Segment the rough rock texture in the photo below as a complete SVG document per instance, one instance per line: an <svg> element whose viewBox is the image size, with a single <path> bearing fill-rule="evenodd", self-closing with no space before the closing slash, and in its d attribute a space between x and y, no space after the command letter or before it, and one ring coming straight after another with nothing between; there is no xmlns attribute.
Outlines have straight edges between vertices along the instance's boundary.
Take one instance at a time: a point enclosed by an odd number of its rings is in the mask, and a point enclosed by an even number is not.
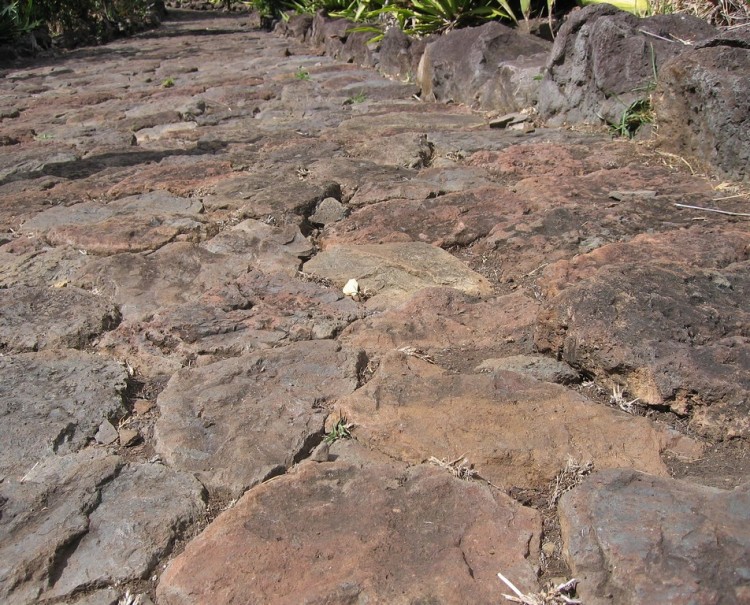
<svg viewBox="0 0 750 605"><path fill-rule="evenodd" d="M154 570L160 559L171 551L175 539L185 536L185 530L198 520L204 512L203 486L189 474L171 471L159 464L128 465L114 481L102 487L96 509L89 515L86 534L77 542L75 549L65 560L61 573L46 596L64 596L82 587L120 584L129 580L146 578Z"/></svg>
<svg viewBox="0 0 750 605"><path fill-rule="evenodd" d="M737 232L718 242L710 231L692 230L681 236L693 241L682 248L677 259L673 234L640 237L628 244L612 244L549 269L551 274L565 275L569 286L551 300L540 316L534 339L540 351L557 353L570 364L590 374L611 377L622 384L642 405L669 406L677 415L691 415L693 428L699 432L716 436L747 436L750 430L747 369L750 358L745 327L750 320L744 303L750 288L747 277L746 237ZM644 267L637 258L659 260L658 264ZM693 250L692 263L686 264L686 248Z"/></svg>
<svg viewBox="0 0 750 605"><path fill-rule="evenodd" d="M366 451L355 444L333 447L337 460L329 463L306 462L294 472L254 489L187 547L162 576L157 595L163 605L266 603L328 603L381 602L396 603L455 602L494 603L498 599L497 569L503 569L524 591L535 585L535 574L530 560L538 549L540 525L538 515L491 487L454 478L444 470L424 465L410 467Z"/></svg>
<svg viewBox="0 0 750 605"><path fill-rule="evenodd" d="M413 347L432 355L443 354L454 363L458 362L462 369L468 369L487 359L502 354L498 349L513 343L531 346L534 321L539 310L537 304L523 293L517 293L481 300L451 288L426 288L416 293L404 303L386 311L366 317L348 327L340 336L341 342L377 355L402 347Z"/></svg>
<svg viewBox="0 0 750 605"><path fill-rule="evenodd" d="M296 343L285 347L216 363L199 369L186 369L176 373L158 399L161 416L156 425L156 448L172 466L194 472L210 490L230 493L234 498L265 479L284 472L294 461L303 457L321 440L326 406L357 388L358 355L342 351L339 345L330 341Z"/></svg>
<svg viewBox="0 0 750 605"><path fill-rule="evenodd" d="M103 420L116 421L126 413L122 397L126 384L127 372L119 363L96 355L72 350L7 355L0 357L0 411L4 420L0 425L0 438L3 444L3 455L0 461L0 474L20 479L36 463L49 456L59 455L80 450L92 440Z"/></svg>
<svg viewBox="0 0 750 605"><path fill-rule="evenodd" d="M110 301L74 287L47 288L19 286L0 290L0 352L23 352L54 348L82 348L103 332L114 328L119 322L119 311Z"/></svg>
<svg viewBox="0 0 750 605"><path fill-rule="evenodd" d="M579 579L578 592L584 602L593 605L613 603L668 603L678 605L692 603L745 604L750 598L748 571L750 563L750 485L746 484L733 490L723 490L647 475L630 470L611 470L595 474L582 485L562 498L560 511L565 553L573 574Z"/></svg>
<svg viewBox="0 0 750 605"><path fill-rule="evenodd" d="M667 62L661 69L655 97L655 104L659 143L665 149L688 156L694 162L714 170L726 178L749 181L750 177L750 94L747 83L750 78L750 25L699 44Z"/></svg>
<svg viewBox="0 0 750 605"><path fill-rule="evenodd" d="M359 305L336 289L277 273L268 274L258 271L250 271L225 287L195 301L175 304L161 308L144 321L125 321L115 330L103 336L98 343L99 348L117 357L125 359L143 376L170 375L186 365L202 366L230 356L237 356L302 340L316 340L333 338L352 322L362 317L365 312Z"/></svg>
<svg viewBox="0 0 750 605"><path fill-rule="evenodd" d="M478 27L455 30L428 44L420 61L417 80L421 88L421 95L423 99L466 104L473 108L495 109L506 113L529 107L535 99L538 86L536 78L542 71L551 45L542 39L521 33L497 22L491 22Z"/></svg>
<svg viewBox="0 0 750 605"><path fill-rule="evenodd" d="M501 371L493 374L453 374L407 353L395 352L385 356L371 381L351 395L340 400L336 407L340 416L355 424L357 439L373 448L410 463L418 463L433 457L450 461L463 454L483 478L502 488L543 488L565 465L568 457L583 462L593 462L597 468L631 467L659 475L667 474L659 454L678 440L687 441L679 435L652 427L645 419L636 419L592 403L562 387L536 381L517 373Z"/></svg>
<svg viewBox="0 0 750 605"><path fill-rule="evenodd" d="M101 450L87 450L74 454L46 459L29 471L22 480L6 479L0 486L3 515L0 525L2 565L0 569L0 594L8 605L37 603L45 599L68 596L79 590L103 584L115 584L147 577L161 557L169 553L176 539L184 537L186 529L203 514L202 486L190 476L171 471L160 465L145 464L124 466L124 461Z"/></svg>
<svg viewBox="0 0 750 605"><path fill-rule="evenodd" d="M609 5L592 5L581 10L572 12L560 28L546 66L546 73L539 90L538 107L541 117L554 125L566 123L619 123L624 112L634 100L647 97L660 78L660 70L666 61L686 50L693 44L716 35L716 30L704 21L687 15L658 15L642 19Z"/></svg>

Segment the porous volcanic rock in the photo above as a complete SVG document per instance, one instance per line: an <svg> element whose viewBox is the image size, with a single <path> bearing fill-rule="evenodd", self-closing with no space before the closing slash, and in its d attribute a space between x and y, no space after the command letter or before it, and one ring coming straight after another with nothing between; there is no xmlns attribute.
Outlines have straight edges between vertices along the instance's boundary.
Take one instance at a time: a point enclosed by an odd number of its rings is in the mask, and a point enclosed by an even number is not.
<svg viewBox="0 0 750 605"><path fill-rule="evenodd" d="M322 438L327 403L352 392L358 384L359 354L345 351L334 341L296 343L219 362L200 368L186 368L175 374L157 400L161 415L155 427L156 448L172 467L195 473L211 492L237 497L249 488L272 476L282 473L295 461L307 454Z"/></svg>
<svg viewBox="0 0 750 605"><path fill-rule="evenodd" d="M663 476L667 474L659 454L679 442L696 455L701 447L677 433L655 426L643 418L635 418L595 403L562 386L540 382L518 373L502 371L491 374L454 374L408 353L396 351L385 355L373 377L366 385L338 402L332 418L342 417L355 424L356 440L393 457L411 463L418 463L433 457L450 461L464 455L483 478L505 489L514 487L544 489L571 457L580 462L592 462L597 468L630 467Z"/></svg>
<svg viewBox="0 0 750 605"><path fill-rule="evenodd" d="M531 561L538 551L540 521L537 513L520 505L501 492L485 484L457 479L443 469L425 465L410 467L371 452L352 442L330 448L337 460L323 463L307 462L288 474L251 491L192 542L163 574L156 594L163 605L266 603L324 603L339 604L359 602L408 603L496 603L499 589L496 573L500 568L524 591L536 590L536 575Z"/></svg>
<svg viewBox="0 0 750 605"><path fill-rule="evenodd" d="M0 352L25 352L53 348L82 348L103 332L114 328L119 322L119 311L112 303L91 293L71 286L54 288L17 286L0 290Z"/></svg>
<svg viewBox="0 0 750 605"><path fill-rule="evenodd" d="M646 98L660 77L659 71L667 60L688 49L689 45L715 36L717 30L699 18L681 14L657 15L643 19L609 5L596 4L570 13L560 29L547 62L545 75L538 92L538 107L540 116L553 126L568 123L619 124L624 112L635 100Z"/></svg>
<svg viewBox="0 0 750 605"><path fill-rule="evenodd" d="M478 27L457 29L443 35L426 46L420 61L417 80L421 87L422 99L461 103L470 107L497 110L504 112L516 111L530 106L535 98L538 81L534 78L541 73L551 46L549 42L533 36L521 33L497 22L490 22Z"/></svg>
<svg viewBox="0 0 750 605"><path fill-rule="evenodd" d="M645 474L630 470L609 470L591 475L582 485L562 497L559 510L565 554L573 575L579 580L577 591L583 602L592 605L616 603L666 603L677 605L700 603L724 603L734 605L749 602L748 571L750 558L750 483L728 491Z"/></svg>
<svg viewBox="0 0 750 605"><path fill-rule="evenodd" d="M750 25L726 33L714 39L698 44L668 61L660 70L654 103L655 105L659 144L665 149L682 154L730 179L750 181L750 90L746 84L750 79Z"/></svg>

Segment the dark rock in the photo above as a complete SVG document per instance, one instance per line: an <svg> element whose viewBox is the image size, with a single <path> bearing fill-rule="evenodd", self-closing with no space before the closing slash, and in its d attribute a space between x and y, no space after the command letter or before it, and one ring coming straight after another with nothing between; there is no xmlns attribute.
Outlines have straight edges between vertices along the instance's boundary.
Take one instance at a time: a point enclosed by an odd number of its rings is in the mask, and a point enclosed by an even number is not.
<svg viewBox="0 0 750 605"><path fill-rule="evenodd" d="M358 25L347 19L331 18L326 15L324 11L318 11L313 20L311 27L309 40L311 44L325 51L325 54L333 58L337 58L342 51L349 35L349 30Z"/></svg>
<svg viewBox="0 0 750 605"><path fill-rule="evenodd" d="M532 36L522 34L497 22L491 22L475 28L464 28L447 33L426 47L419 66L418 83L421 87L422 99L461 103L473 108L492 109L507 112L517 111L533 104L539 82L534 78L540 74L547 58L550 47L548 42Z"/></svg>
<svg viewBox="0 0 750 605"><path fill-rule="evenodd" d="M195 473L213 493L226 494L236 497L261 481L283 472L321 440L326 413L325 404L353 391L357 387L358 355L342 351L339 345L331 341L296 343L276 349L218 362L202 368L182 370L174 375L157 400L161 415L155 427L156 450L174 467Z"/></svg>
<svg viewBox="0 0 750 605"><path fill-rule="evenodd" d="M563 384L572 384L580 381L580 375L567 364L563 362L541 356L525 355L518 355L509 357L486 360L475 369L480 372L499 371L510 371L528 375L538 380Z"/></svg>
<svg viewBox="0 0 750 605"><path fill-rule="evenodd" d="M434 40L435 36L429 36L422 38L413 38L406 35L399 27L389 27L380 43L380 49L378 55L378 70L388 76L402 80L415 80L419 64L427 44Z"/></svg>
<svg viewBox="0 0 750 605"><path fill-rule="evenodd" d="M667 62L659 72L659 84L656 91L655 102L659 144L665 149L688 157L691 161L718 173L726 178L750 181L750 88L746 85L750 78L750 26L733 31L730 37L724 36L699 44Z"/></svg>
<svg viewBox="0 0 750 605"><path fill-rule="evenodd" d="M636 100L646 98L660 78L660 70L666 61L690 48L682 40L693 44L716 35L716 30L701 19L687 15L659 15L643 19L609 5L598 4L570 13L559 31L546 66L547 71L538 92L540 116L554 126L569 123L620 123L623 113Z"/></svg>
<svg viewBox="0 0 750 605"><path fill-rule="evenodd" d="M93 440L103 420L115 421L127 413L122 398L126 385L127 372L121 365L94 355L72 350L58 351L0 356L0 405L3 421L0 425L0 435L3 445L3 456L0 462L0 473L21 476L37 462L47 457L80 450Z"/></svg>
<svg viewBox="0 0 750 605"><path fill-rule="evenodd" d="M313 15L305 14L293 14L287 20L281 19L276 25L274 29L274 33L287 37L292 37L304 42L309 36L313 21Z"/></svg>
<svg viewBox="0 0 750 605"><path fill-rule="evenodd" d="M174 561L162 576L156 594L163 605L267 603L490 603L498 601L497 569L501 569L524 591L538 590L533 563L538 552L540 521L537 513L520 505L501 492L483 483L462 481L442 469L425 465L409 467L368 451L355 443L333 444L336 462L304 463L293 472L249 492L235 507L221 516Z"/></svg>
<svg viewBox="0 0 750 605"><path fill-rule="evenodd" d="M561 499L559 510L565 557L578 581L577 592L585 604L594 605L621 603L668 603L672 605L685 605L699 603L724 603L731 605L747 603L750 596L748 581L750 542L750 483L728 491L647 475L630 470L609 470L594 474Z"/></svg>
<svg viewBox="0 0 750 605"><path fill-rule="evenodd" d="M343 220L346 215L346 207L334 198L326 198L317 205L314 213L309 217L310 222L320 225L325 225Z"/></svg>
<svg viewBox="0 0 750 605"><path fill-rule="evenodd" d="M71 286L53 288L17 286L0 290L0 350L7 352L23 352L57 348L83 348L103 332L114 328L119 322L119 312L113 304L102 297Z"/></svg>

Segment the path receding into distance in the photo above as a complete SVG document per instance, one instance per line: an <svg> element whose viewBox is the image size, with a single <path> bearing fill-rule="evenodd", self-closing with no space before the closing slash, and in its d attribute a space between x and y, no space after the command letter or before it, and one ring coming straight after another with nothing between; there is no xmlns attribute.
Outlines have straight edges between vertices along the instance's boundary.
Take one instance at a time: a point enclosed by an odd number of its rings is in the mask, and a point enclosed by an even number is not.
<svg viewBox="0 0 750 605"><path fill-rule="evenodd" d="M525 593L538 592L545 582L576 578L583 603L747 603L750 599L750 489L748 485L750 288L748 224L740 219L679 208L675 203L703 206L726 191L645 145L574 130L511 131L489 128L489 117L462 106L422 103L413 84L387 80L372 70L337 62L295 42L254 28L250 17L177 12L159 29L113 43L1 70L0 96L0 601L8 605L211 604L503 603L499 571ZM358 282L357 297L341 292L351 278Z"/></svg>

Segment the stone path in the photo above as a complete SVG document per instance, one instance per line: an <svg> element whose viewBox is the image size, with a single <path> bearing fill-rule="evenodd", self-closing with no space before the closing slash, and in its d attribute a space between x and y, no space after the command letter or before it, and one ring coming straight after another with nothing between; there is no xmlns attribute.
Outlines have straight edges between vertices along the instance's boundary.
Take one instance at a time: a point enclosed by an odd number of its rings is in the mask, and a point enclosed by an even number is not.
<svg viewBox="0 0 750 605"><path fill-rule="evenodd" d="M642 145L572 130L490 130L489 117L461 106L421 103L414 87L314 53L311 49L254 28L250 17L177 12L160 29L135 38L2 70L0 178L0 602L19 604L499 603L507 589L496 577L500 571L524 591L537 592L545 581L575 578L584 603L747 603L750 599L749 401L750 370L750 236L743 220L680 209L674 203L704 205L722 192ZM351 278L359 282L355 297L341 292Z"/></svg>

